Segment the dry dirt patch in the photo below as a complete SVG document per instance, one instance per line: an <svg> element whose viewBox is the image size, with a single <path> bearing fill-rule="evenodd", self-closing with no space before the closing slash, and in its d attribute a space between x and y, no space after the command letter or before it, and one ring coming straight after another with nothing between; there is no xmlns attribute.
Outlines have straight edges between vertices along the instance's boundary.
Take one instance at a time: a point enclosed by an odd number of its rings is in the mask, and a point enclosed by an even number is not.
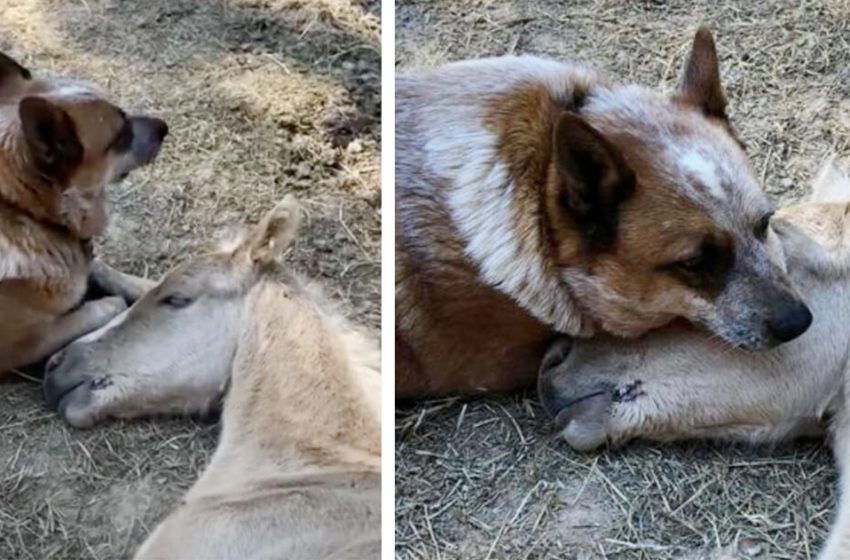
<svg viewBox="0 0 850 560"><path fill-rule="evenodd" d="M380 235L380 26L377 1L337 0L5 0L0 3L0 47L38 72L75 74L107 86L123 106L152 112L168 120L172 131L156 164L110 189L111 224L97 251L116 267L155 278L184 255L208 248L223 227L255 221L287 192L297 194L309 216L293 257L296 268L320 280L358 319L379 326ZM0 558L114 559L128 556L198 474L214 444L217 426L212 422L172 419L127 423L109 423L88 432L69 429L43 406L39 386L18 378L0 384Z"/></svg>
<svg viewBox="0 0 850 560"><path fill-rule="evenodd" d="M502 399L436 401L398 409L396 420L397 508L397 558L614 558L643 559L812 558L833 516L834 475L828 451L819 443L800 443L773 449L749 449L716 444L669 446L632 445L622 450L592 455L575 453L557 438L532 394ZM715 32L733 121L769 194L781 205L800 198L817 167L830 150L850 157L850 4L843 0L817 2L649 1L466 1L438 3L404 0L397 6L397 68L401 70L477 56L526 53L590 62L620 79L672 91L695 28L707 22Z"/></svg>

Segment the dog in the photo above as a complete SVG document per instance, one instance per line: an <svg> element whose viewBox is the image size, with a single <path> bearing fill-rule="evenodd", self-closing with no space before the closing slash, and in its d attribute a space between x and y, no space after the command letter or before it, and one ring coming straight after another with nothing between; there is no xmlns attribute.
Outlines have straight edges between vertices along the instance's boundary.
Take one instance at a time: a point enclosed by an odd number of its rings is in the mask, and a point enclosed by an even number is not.
<svg viewBox="0 0 850 560"><path fill-rule="evenodd" d="M850 313L850 179L846 172L829 164L816 180L811 200L780 210L771 222L785 253L792 282L802 291L814 314L814 323L804 335L778 348L757 354L737 349L689 325L672 325L632 342L603 336L589 340L556 341L546 354L540 373L539 394L545 409L555 418L567 442L578 450L591 450L607 444L620 445L636 437L664 441L700 438L732 439L753 443L772 443L800 436L822 435L828 431L841 475L841 495L838 517L820 559L838 560L850 559L850 420L847 396L850 379L850 328L846 319Z"/></svg>
<svg viewBox="0 0 850 560"><path fill-rule="evenodd" d="M169 129L163 120L146 116L130 116L112 102L100 88L83 81L64 78L38 78L11 57L0 52L0 317L0 374L41 361L71 341L99 327L127 307L119 296L84 302L92 259L91 240L103 231L106 220L105 186L154 160Z"/></svg>
<svg viewBox="0 0 850 560"><path fill-rule="evenodd" d="M733 345L760 351L793 339L807 330L812 315L789 282L775 235L767 227L772 209L727 118L714 41L707 28L697 30L678 92L670 99L636 85L614 85L589 68L526 56L511 56L454 63L423 73L399 76L396 85L396 392L400 398L445 394L516 390L534 383L541 358L554 332L582 338L600 332L631 338L681 317L703 326Z"/></svg>

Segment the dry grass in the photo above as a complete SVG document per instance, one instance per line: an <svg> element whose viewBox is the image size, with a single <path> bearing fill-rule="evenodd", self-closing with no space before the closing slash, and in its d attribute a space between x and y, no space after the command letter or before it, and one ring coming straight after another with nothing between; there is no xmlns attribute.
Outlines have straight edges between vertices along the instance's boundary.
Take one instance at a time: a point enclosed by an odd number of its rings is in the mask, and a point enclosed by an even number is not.
<svg viewBox="0 0 850 560"><path fill-rule="evenodd" d="M573 452L556 435L532 394L500 399L431 402L398 410L396 420L397 558L630 558L641 559L812 558L833 516L835 479L828 450L820 443L799 443L775 449L750 449L717 444L693 444L667 447L636 444L622 450L590 455ZM850 156L850 4L846 0L745 2L673 1L468 1L446 3L403 1L397 8L397 67L405 69L476 56L523 53L589 61L621 79L672 91L694 29L704 21L715 30L732 118L770 195L780 204L798 199L822 160L831 151Z"/></svg>
<svg viewBox="0 0 850 560"><path fill-rule="evenodd" d="M288 191L297 194L309 216L294 257L298 269L324 282L328 294L337 296L354 315L375 327L379 324L380 256L380 85L378 1L337 0L4 0L0 9L0 47L40 72L74 74L108 86L125 107L155 112L169 122L172 132L157 163L110 190L111 224L97 251L117 268L156 277L184 255L209 247L221 229L246 221L254 222ZM19 379L0 384L0 558L33 559L126 558L193 480L214 446L216 425L164 418L150 422L110 423L90 431L71 430L43 406L39 386Z"/></svg>

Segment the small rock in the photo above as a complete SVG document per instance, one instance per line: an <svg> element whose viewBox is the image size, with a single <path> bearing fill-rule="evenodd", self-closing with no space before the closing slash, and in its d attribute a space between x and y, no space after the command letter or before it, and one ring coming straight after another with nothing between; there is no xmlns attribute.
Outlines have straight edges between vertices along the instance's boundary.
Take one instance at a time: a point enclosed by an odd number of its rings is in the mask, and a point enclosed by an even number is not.
<svg viewBox="0 0 850 560"><path fill-rule="evenodd" d="M741 554L748 558L756 558L762 556L765 550L765 547L763 543L753 538L742 538L738 543L738 549Z"/></svg>
<svg viewBox="0 0 850 560"><path fill-rule="evenodd" d="M300 162L296 168L296 176L302 178L309 177L312 173L312 168L308 162Z"/></svg>
<svg viewBox="0 0 850 560"><path fill-rule="evenodd" d="M350 142L345 150L350 154L357 154L362 152L363 150L362 142L358 139L357 139Z"/></svg>

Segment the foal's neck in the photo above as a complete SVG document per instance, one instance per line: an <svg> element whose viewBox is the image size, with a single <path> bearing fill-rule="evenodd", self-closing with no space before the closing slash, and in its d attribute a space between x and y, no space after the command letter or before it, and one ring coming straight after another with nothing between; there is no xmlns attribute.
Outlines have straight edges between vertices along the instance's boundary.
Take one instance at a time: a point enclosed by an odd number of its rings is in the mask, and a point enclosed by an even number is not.
<svg viewBox="0 0 850 560"><path fill-rule="evenodd" d="M246 322L234 360L230 390L225 401L223 443L240 447L249 446L256 458L287 471L378 471L380 467L380 393L379 354L377 346L335 314L322 311L303 287L265 282L258 285L248 296Z"/></svg>

